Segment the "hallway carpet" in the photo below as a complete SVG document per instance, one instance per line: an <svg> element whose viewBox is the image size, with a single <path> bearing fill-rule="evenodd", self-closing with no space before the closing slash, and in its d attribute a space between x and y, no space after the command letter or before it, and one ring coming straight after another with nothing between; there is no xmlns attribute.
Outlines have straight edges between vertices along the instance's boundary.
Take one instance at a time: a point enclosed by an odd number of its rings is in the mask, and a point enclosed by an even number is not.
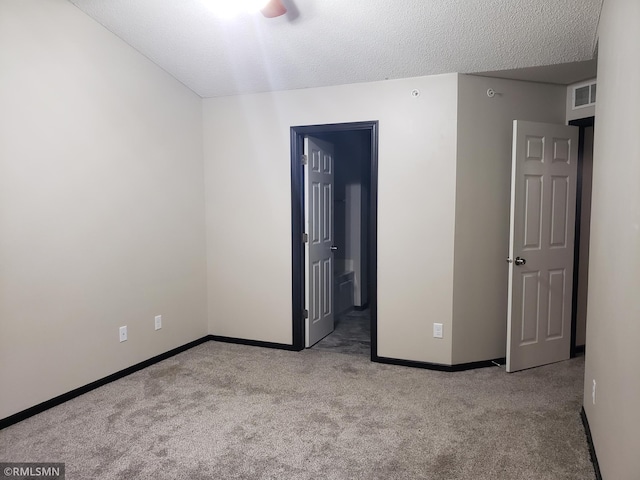
<svg viewBox="0 0 640 480"><path fill-rule="evenodd" d="M336 317L334 327L334 331L311 348L316 349L330 351L336 353L340 353L370 356L371 345L370 320L369 310L359 311L354 310Z"/></svg>
<svg viewBox="0 0 640 480"><path fill-rule="evenodd" d="M581 358L509 375L497 367L454 373L447 373L372 363L364 356L313 350L293 352L214 342L210 341L0 431L0 461L35 461L66 462L67 480L84 479L232 479L467 480L582 480L595 479L580 418L584 362Z"/></svg>

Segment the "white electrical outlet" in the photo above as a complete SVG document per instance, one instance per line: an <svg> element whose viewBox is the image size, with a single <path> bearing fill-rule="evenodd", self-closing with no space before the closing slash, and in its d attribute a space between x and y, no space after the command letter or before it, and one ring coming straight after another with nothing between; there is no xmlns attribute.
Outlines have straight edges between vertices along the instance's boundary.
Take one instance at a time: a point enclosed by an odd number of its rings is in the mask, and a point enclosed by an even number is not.
<svg viewBox="0 0 640 480"><path fill-rule="evenodd" d="M433 326L433 337L436 338L443 338L443 324L441 323L434 323Z"/></svg>
<svg viewBox="0 0 640 480"><path fill-rule="evenodd" d="M596 383L595 379L593 379L592 392L592 401L595 406L596 403Z"/></svg>
<svg viewBox="0 0 640 480"><path fill-rule="evenodd" d="M127 326L121 326L119 329L119 341L122 342L127 341Z"/></svg>
<svg viewBox="0 0 640 480"><path fill-rule="evenodd" d="M155 330L158 330L162 328L162 317L161 315L157 315L156 317L155 315Z"/></svg>

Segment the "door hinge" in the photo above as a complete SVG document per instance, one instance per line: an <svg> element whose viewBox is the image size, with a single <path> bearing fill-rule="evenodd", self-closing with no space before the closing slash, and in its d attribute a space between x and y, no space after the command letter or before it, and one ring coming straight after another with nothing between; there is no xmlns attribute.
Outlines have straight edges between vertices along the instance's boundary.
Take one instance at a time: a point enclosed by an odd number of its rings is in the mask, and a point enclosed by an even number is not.
<svg viewBox="0 0 640 480"><path fill-rule="evenodd" d="M303 312L303 318L307 319L308 317L309 319L309 313L307 309L304 309Z"/></svg>
<svg viewBox="0 0 640 480"><path fill-rule="evenodd" d="M302 239L303 243L308 243L309 238L307 233L303 233L302 235Z"/></svg>
<svg viewBox="0 0 640 480"><path fill-rule="evenodd" d="M302 165L307 165L308 161L308 156L304 154L300 158Z"/></svg>

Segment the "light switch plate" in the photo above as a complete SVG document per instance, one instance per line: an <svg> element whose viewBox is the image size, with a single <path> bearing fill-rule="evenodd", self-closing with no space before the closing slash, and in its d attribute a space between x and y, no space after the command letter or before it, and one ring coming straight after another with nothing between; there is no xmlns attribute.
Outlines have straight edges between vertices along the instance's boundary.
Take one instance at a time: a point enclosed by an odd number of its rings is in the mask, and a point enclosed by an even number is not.
<svg viewBox="0 0 640 480"><path fill-rule="evenodd" d="M441 323L434 323L433 326L433 334L434 338L443 338L443 324Z"/></svg>

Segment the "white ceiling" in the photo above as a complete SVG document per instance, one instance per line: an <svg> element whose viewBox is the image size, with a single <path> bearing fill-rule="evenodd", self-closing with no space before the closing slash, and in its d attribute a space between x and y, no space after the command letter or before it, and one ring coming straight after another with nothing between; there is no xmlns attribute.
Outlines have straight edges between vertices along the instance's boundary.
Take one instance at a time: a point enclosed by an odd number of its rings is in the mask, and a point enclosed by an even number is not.
<svg viewBox="0 0 640 480"><path fill-rule="evenodd" d="M470 73L516 69L591 60L595 47L597 24L602 0L283 0L290 10L286 16L268 20L259 14L246 15L227 20L217 18L198 0L69 0L74 4L201 96L208 97L333 85L455 72Z"/></svg>
<svg viewBox="0 0 640 480"><path fill-rule="evenodd" d="M597 63L596 59L586 61L557 64L545 66L531 67L515 69L476 73L476 75L528 81L566 85L586 80L595 78L597 73Z"/></svg>

